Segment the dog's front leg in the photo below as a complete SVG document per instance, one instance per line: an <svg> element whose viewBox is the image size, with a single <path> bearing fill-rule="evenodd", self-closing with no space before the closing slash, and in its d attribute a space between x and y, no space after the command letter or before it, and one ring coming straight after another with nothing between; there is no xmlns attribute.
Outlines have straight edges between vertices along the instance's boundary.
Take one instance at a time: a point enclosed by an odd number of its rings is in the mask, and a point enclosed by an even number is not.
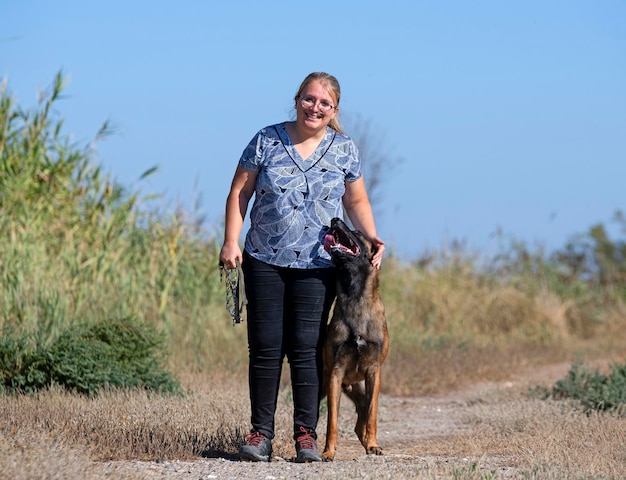
<svg viewBox="0 0 626 480"><path fill-rule="evenodd" d="M357 418L354 431L364 448L367 448L367 420L369 417L370 404L369 399L366 393L365 385L365 381L361 381L350 385L348 388L344 386L343 391L353 402L356 408Z"/></svg>
<svg viewBox="0 0 626 480"><path fill-rule="evenodd" d="M377 415L378 399L380 391L381 381L381 375L380 366L377 366L374 372L371 372L366 379L366 393L369 403L368 415L366 429L366 444L365 448L368 455L382 455L383 453L382 449L377 444Z"/></svg>
<svg viewBox="0 0 626 480"><path fill-rule="evenodd" d="M321 458L325 461L331 461L334 459L338 433L338 416L340 397L342 392L341 388L342 378L334 368L328 379L327 404L328 412L327 431L325 447Z"/></svg>

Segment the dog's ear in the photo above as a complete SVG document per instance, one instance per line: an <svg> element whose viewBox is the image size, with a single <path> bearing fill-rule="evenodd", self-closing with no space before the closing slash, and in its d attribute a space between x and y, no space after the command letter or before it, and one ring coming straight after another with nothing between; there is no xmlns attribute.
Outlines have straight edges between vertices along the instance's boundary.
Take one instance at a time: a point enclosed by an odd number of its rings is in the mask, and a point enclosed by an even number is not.
<svg viewBox="0 0 626 480"><path fill-rule="evenodd" d="M378 248L374 246L372 242L370 241L368 241L370 254L369 257L370 262L378 251Z"/></svg>
<svg viewBox="0 0 626 480"><path fill-rule="evenodd" d="M373 243L364 233L359 230L351 230L352 235L357 238L361 248L362 252L361 258L367 258L371 262L372 259L376 252Z"/></svg>
<svg viewBox="0 0 626 480"><path fill-rule="evenodd" d="M368 255L368 260L371 262L376 252L375 247L370 243L368 247L369 254Z"/></svg>

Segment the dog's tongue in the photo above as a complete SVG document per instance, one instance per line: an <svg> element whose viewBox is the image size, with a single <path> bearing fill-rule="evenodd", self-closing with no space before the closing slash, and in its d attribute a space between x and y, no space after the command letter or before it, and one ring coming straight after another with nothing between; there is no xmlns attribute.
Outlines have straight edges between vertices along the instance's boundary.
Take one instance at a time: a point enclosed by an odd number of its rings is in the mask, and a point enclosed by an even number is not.
<svg viewBox="0 0 626 480"><path fill-rule="evenodd" d="M331 234L326 234L324 238L324 249L328 252L330 252L332 246L336 244L334 236Z"/></svg>

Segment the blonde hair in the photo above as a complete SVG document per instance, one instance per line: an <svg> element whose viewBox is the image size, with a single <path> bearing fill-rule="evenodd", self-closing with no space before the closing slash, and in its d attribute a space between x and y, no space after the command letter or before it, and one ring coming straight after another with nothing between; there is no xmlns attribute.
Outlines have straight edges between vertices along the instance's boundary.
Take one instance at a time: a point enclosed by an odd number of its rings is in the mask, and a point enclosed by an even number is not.
<svg viewBox="0 0 626 480"><path fill-rule="evenodd" d="M341 93L339 82L334 76L324 72L313 72L306 77L301 84L294 98L295 102L298 102L300 96L303 90L312 82L316 81L322 84L334 98L336 105L336 109L339 105ZM337 113L330 121L328 125L330 127L339 133L343 133Z"/></svg>

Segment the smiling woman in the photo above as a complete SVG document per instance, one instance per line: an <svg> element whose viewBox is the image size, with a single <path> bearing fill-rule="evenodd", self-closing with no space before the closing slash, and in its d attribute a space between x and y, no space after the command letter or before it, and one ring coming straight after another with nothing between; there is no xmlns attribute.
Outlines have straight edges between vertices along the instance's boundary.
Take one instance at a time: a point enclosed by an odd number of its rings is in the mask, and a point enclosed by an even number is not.
<svg viewBox="0 0 626 480"><path fill-rule="evenodd" d="M240 261L244 273L247 301L249 360L249 377L252 429L239 453L242 459L253 461L271 461L277 395L284 355L290 361L294 408L293 437L296 443L297 462L322 461L316 445L322 370L321 353L330 309L335 296L334 264L323 243L332 218L343 217L344 208L353 224L370 239L376 251L372 264L379 269L385 244L378 238L371 207L364 184L359 153L353 141L342 132L338 119L341 88L335 76L322 72L313 72L305 78L294 97L296 120L268 126L260 130L245 149L239 161L227 200L225 234L219 261L232 270ZM250 228L246 236L244 253L238 242L249 201L255 196L250 215Z"/></svg>

